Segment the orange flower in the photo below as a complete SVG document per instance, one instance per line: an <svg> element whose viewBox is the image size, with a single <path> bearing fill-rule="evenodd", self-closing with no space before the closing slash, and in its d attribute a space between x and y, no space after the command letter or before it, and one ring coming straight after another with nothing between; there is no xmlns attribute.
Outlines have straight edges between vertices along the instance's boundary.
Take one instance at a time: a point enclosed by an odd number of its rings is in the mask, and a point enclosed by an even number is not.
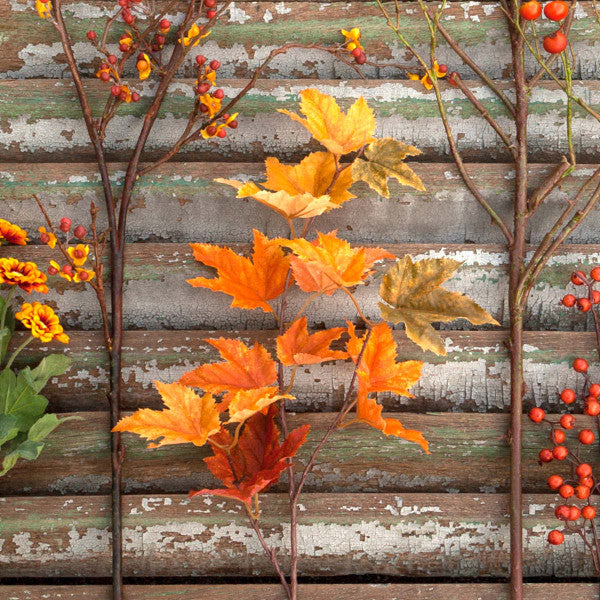
<svg viewBox="0 0 600 600"><path fill-rule="evenodd" d="M69 247L67 251L73 262L76 267L81 267L86 261L88 257L90 249L88 245L79 244L75 247Z"/></svg>
<svg viewBox="0 0 600 600"><path fill-rule="evenodd" d="M130 103L131 101L131 91L127 85L122 85L120 89L121 89L121 92L124 92L126 96L125 100L123 100L127 103Z"/></svg>
<svg viewBox="0 0 600 600"><path fill-rule="evenodd" d="M190 28L187 33L187 35L183 38L183 42L184 46L189 46L192 39L197 37L201 33L201 29L195 22ZM192 45L192 47L197 46L202 38L207 37L210 33L210 31L198 37Z"/></svg>
<svg viewBox="0 0 600 600"><path fill-rule="evenodd" d="M148 78L151 72L151 63L150 59L147 54L143 53L143 58L140 58L137 63L136 66L138 70L140 80L144 80Z"/></svg>
<svg viewBox="0 0 600 600"><path fill-rule="evenodd" d="M27 237L27 232L18 226L4 219L0 219L0 243L5 242L20 245L25 245L29 240Z"/></svg>
<svg viewBox="0 0 600 600"><path fill-rule="evenodd" d="M15 318L22 322L25 327L31 330L31 335L39 339L44 343L48 343L53 340L63 343L69 343L69 337L65 334L57 316L52 308L35 301L33 304L25 303L21 306L21 311L15 314Z"/></svg>
<svg viewBox="0 0 600 600"><path fill-rule="evenodd" d="M57 237L51 231L47 231L45 227L40 227L39 229L38 227L38 231L41 235L45 235L48 237L48 241L46 243L52 250L56 245L57 241Z"/></svg>
<svg viewBox="0 0 600 600"><path fill-rule="evenodd" d="M44 19L50 17L51 13L50 12L52 8L52 3L49 1L43 2L40 0L36 0L35 6L38 12L40 18Z"/></svg>
<svg viewBox="0 0 600 600"><path fill-rule="evenodd" d="M17 285L23 290L29 294L33 291L41 293L48 293L48 287L46 284L47 278L45 274L40 271L35 263L31 262L22 262L15 258L0 258L0 284Z"/></svg>
<svg viewBox="0 0 600 600"><path fill-rule="evenodd" d="M56 269L58 275L64 279L70 282L80 283L81 282L88 282L92 280L95 276L95 272L93 270L89 270L82 268L76 268L74 274L68 274L63 272L59 264L55 261L50 261L50 266Z"/></svg>
<svg viewBox="0 0 600 600"><path fill-rule="evenodd" d="M352 51L357 48L363 50L363 47L360 43L361 32L359 28L352 28L350 31L340 30L342 34L346 38L345 43L347 50L351 52Z"/></svg>
<svg viewBox="0 0 600 600"><path fill-rule="evenodd" d="M408 78L415 81L419 80L422 84L427 90L431 90L433 87L432 80L429 71L421 77L417 74L407 73ZM446 71L440 71L437 60L434 63L434 69L436 78L442 78L446 76Z"/></svg>
<svg viewBox="0 0 600 600"><path fill-rule="evenodd" d="M230 124L235 121L239 113L234 113L227 118L225 122L217 125L213 123L208 127L202 130L201 133L204 139L207 139L217 137L220 130L230 127ZM209 129L212 127L214 130Z"/></svg>
<svg viewBox="0 0 600 600"><path fill-rule="evenodd" d="M219 112L221 108L221 100L207 93L199 97L199 102L207 107L209 117L211 118Z"/></svg>

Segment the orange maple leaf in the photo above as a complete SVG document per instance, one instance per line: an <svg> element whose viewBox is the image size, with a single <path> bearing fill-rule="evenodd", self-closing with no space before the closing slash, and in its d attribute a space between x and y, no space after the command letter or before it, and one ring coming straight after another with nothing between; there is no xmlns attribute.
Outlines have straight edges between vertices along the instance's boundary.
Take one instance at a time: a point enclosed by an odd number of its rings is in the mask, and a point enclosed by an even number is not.
<svg viewBox="0 0 600 600"><path fill-rule="evenodd" d="M205 340L218 350L224 361L216 363L204 364L185 374L180 378L179 382L185 385L201 388L213 393L228 392L219 408L221 411L226 409L236 392L247 390L263 389L274 384L277 378L276 365L270 354L261 344L257 343L251 348L240 340L234 339L219 338ZM277 389L271 388L275 394Z"/></svg>
<svg viewBox="0 0 600 600"><path fill-rule="evenodd" d="M173 444L192 443L197 446L201 446L205 444L210 436L217 434L221 428L220 420L215 401L212 395L208 393L201 397L189 388L179 383L167 384L155 381L156 386L167 408L161 411L149 409L140 409L132 415L122 418L113 429L112 432L130 432L135 433L148 440L158 440L157 443L150 443L147 448L155 448L160 446Z"/></svg>
<svg viewBox="0 0 600 600"><path fill-rule="evenodd" d="M292 324L283 335L277 337L277 355L282 364L287 366L320 363L325 361L345 359L349 357L345 351L335 351L330 349L331 342L338 339L346 329L342 327L332 328L309 335L305 315Z"/></svg>
<svg viewBox="0 0 600 600"><path fill-rule="evenodd" d="M282 444L279 440L279 430L275 424L273 411L266 415L259 412L247 421L237 443L228 455L219 447L212 445L214 456L204 459L211 473L224 484L225 488L217 489L204 489L190 492L190 497L201 495L216 495L240 500L249 507L254 496L263 491L278 481L281 474L288 466L288 459L294 456L306 439L310 426L305 425L291 432ZM222 446L231 445L232 441L230 434L223 431L216 440Z"/></svg>
<svg viewBox="0 0 600 600"><path fill-rule="evenodd" d="M290 240L278 240L281 245L291 249L295 256L290 256L290 262L296 282L301 289L306 292L317 292L331 295L338 289L342 287L352 287L361 283L372 273L371 268L375 262L388 258L393 259L394 255L381 248L375 248L351 247L348 242L337 237L337 231L326 234L318 233L318 239L312 242L302 238L298 238Z"/></svg>
<svg viewBox="0 0 600 600"><path fill-rule="evenodd" d="M229 419L228 423L241 423L260 411L264 412L270 405L280 400L289 399L293 401L294 397L288 394L282 395L277 394L278 388L272 387L265 387L238 391L232 394L228 407L229 413Z"/></svg>
<svg viewBox="0 0 600 600"><path fill-rule="evenodd" d="M342 155L353 151L372 141L376 123L373 112L362 97L351 106L346 115L341 111L334 98L315 89L306 89L301 92L300 110L306 119L302 118L297 114L284 109L277 109L304 126L316 140L320 142L333 154Z"/></svg>
<svg viewBox="0 0 600 600"><path fill-rule="evenodd" d="M277 242L270 240L258 231L254 230L254 243L252 259L241 256L229 249L210 244L191 243L195 259L206 265L217 269L217 277L212 279L199 277L186 281L195 287L202 287L228 294L234 297L231 306L247 309L261 308L266 312L274 312L268 301L277 298L284 290L289 267L289 259L285 256Z"/></svg>

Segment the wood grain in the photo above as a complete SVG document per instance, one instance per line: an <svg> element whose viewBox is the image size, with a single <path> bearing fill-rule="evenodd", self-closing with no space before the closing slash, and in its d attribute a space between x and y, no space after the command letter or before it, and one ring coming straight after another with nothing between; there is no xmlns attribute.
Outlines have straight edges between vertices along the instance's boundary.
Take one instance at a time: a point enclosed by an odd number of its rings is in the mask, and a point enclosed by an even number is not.
<svg viewBox="0 0 600 600"><path fill-rule="evenodd" d="M313 576L386 575L417 578L442 577L506 577L509 563L508 496L503 494L468 495L464 494L306 494L300 499L299 532L300 574ZM124 576L208 576L271 576L271 566L247 522L244 510L234 502L207 497L189 500L187 496L156 495L148 496L124 496ZM0 504L0 561L3 577L105 577L110 563L108 496L5 498ZM578 535L568 533L564 544L555 548L546 543L547 532L558 525L554 513L554 495L524 495L524 573L526 577L592 577L592 564ZM272 545L286 565L287 535L280 523L290 501L286 494L266 494L261 501L261 526L267 542Z"/></svg>
<svg viewBox="0 0 600 600"><path fill-rule="evenodd" d="M0 86L0 161L88 161L93 157L73 86L68 80L4 80ZM276 111L281 108L296 110L299 91L316 84L311 80L290 80L261 80L236 108L241 112L239 129L224 139L195 142L178 154L178 160L227 161L261 160L266 156L275 154L284 160L305 156L308 150L319 148L302 126ZM376 135L389 136L417 146L423 153L423 160L449 160L447 140L440 118L434 94L426 91L420 83L392 80L345 82L322 80L318 85L319 89L334 96L344 108L361 95L369 102L379 120ZM565 97L553 82L542 84L530 94L529 145L532 159L538 162L557 159L566 152ZM507 158L507 152L495 133L459 91L445 84L443 94L463 158L472 161L493 162ZM175 81L146 144L146 158L159 156L172 146L184 128L193 103L193 79ZM123 160L123 153L131 149L142 124L140 117L148 109L153 84L146 82L138 87L142 95L142 101L120 107L105 140L108 160ZM580 162L599 162L600 141L600 124L575 106L573 126L573 138ZM502 127L512 128L506 109L491 92L478 82L466 82ZM109 93L107 85L96 79L86 84L92 111L100 115ZM583 97L593 106L600 104L600 81L574 81L574 93ZM226 97L232 97L241 90L244 80L221 81ZM508 84L500 83L500 87L508 89Z"/></svg>
<svg viewBox="0 0 600 600"><path fill-rule="evenodd" d="M262 329L276 327L273 315L259 310L249 311L231 307L231 296L192 286L186 280L200 276L213 277L215 271L195 261L189 244L139 243L126 247L124 327L132 329ZM507 326L508 255L503 245L388 244L382 245L399 258L409 253L416 260L431 257L447 257L460 261L463 265L445 285L447 289L467 294L492 314L499 323ZM579 268L587 269L600 263L600 245L564 245L550 260L532 292L524 320L527 329L593 330L592 317L564 307L558 303L568 289L575 288L569 283L571 273ZM47 301L59 311L63 322L70 328L100 328L101 323L95 295L89 286L68 282L56 276L52 279ZM317 300L308 307L307 320L317 326L338 326L355 317L355 309L347 296L339 292L332 296ZM390 260L376 264L375 272L366 285L356 287L355 295L366 315L379 320L379 288L382 274L391 266ZM61 261L60 253L45 246L1 248L0 256L9 255L47 265L50 259ZM289 296L289 315L295 315L307 296L294 286ZM467 321L457 321L443 326L444 329L473 329ZM249 246L233 244L233 248L239 252L248 252Z"/></svg>
<svg viewBox="0 0 600 600"><path fill-rule="evenodd" d="M395 396L381 395L388 411L451 411L506 412L509 406L509 368L506 351L507 333L503 331L444 332L444 336L448 354L445 358L422 352L399 330L396 334L399 360L416 359L425 361L422 378L412 389L413 399ZM153 380L169 382L177 380L185 372L200 364L220 360L215 350L202 340L210 337L231 336L236 332L189 331L127 331L124 338L123 407L129 409L145 406L156 407L160 405L159 397L153 387ZM557 397L564 387L581 387L583 383L570 367L576 356L586 357L592 365L596 362L594 333L525 332L525 378L528 389L526 403L539 405L548 410L562 411L564 407ZM19 365L36 363L48 352L66 352L73 358L73 364L65 375L51 381L44 392L50 398L52 409L60 411L106 410L107 359L100 334L92 332L70 332L71 342L68 348L54 344L47 350L32 346L27 348ZM351 376L351 366L346 363L326 363L306 367L298 371L295 381L295 411L329 411L338 408ZM273 331L246 331L236 334L247 343L261 342L272 351L274 347Z"/></svg>
<svg viewBox="0 0 600 600"><path fill-rule="evenodd" d="M411 597L420 600L438 600L442 598L449 600L509 600L508 584L487 583L483 584L429 584L396 583L388 584L301 584L300 591L308 600L329 600L333 597L349 597L359 600L404 600ZM128 600L229 600L241 596L247 600L284 600L279 586L273 585L251 584L243 585L204 585L185 584L181 585L140 585L124 586ZM6 594L8 600L110 600L110 587L97 585L61 586L38 585L0 586L0 593ZM597 583L535 583L524 585L524 600L547 600L551 598L577 598L581 600L596 600L600 598Z"/></svg>
<svg viewBox="0 0 600 600"><path fill-rule="evenodd" d="M201 46L192 51L181 70L181 76L195 77L193 58L198 52L221 61L220 77L248 77L262 62L270 50L289 41L308 43L333 44L343 40L339 30L359 25L363 35L363 42L371 60L381 64L415 65L387 27L375 2L329 2L238 2L228 11ZM63 54L51 24L40 22L32 6L24 0L14 0L0 6L0 15L5 33L4 51L0 57L0 78L66 77ZM445 27L472 59L492 77L498 79L506 76L510 65L510 50L504 18L498 4L448 2L442 21ZM78 3L72 0L62 4L66 21L75 43L75 56L83 73L93 76L100 63L100 56L84 38L89 29L103 31L104 15L114 12L115 3L93 0ZM357 79L357 72L325 53L313 50L299 49L276 59L266 72L269 77L292 78ZM592 1L579 2L569 37L577 56L574 77L580 79L597 78L598 68L595 53L595 39L589 28L593 20ZM423 56L428 52L429 34L417 2L403 2L401 9L402 26L410 41ZM466 78L473 75L440 38L436 57ZM375 68L366 65L363 72L369 78L406 78L406 72L387 67ZM117 21L109 38L109 47L117 53L117 39L127 26ZM169 12L173 24L180 24L186 3L181 3ZM528 74L534 72L534 60L528 55ZM137 76L137 72L128 71L128 76ZM156 2L159 8L168 2ZM388 10L393 11L393 4L388 4Z"/></svg>
<svg viewBox="0 0 600 600"><path fill-rule="evenodd" d="M352 492L508 493L509 451L505 436L509 426L508 415L391 413L387 416L399 418L405 427L422 431L429 442L431 455L425 454L419 446L384 435L374 429L358 425L339 430L325 446L307 482L305 492ZM36 495L105 494L110 492L110 471L108 421L107 413L89 412L72 413L83 420L67 422L52 434L40 458L30 463L23 461L2 479L2 494L7 495ZM208 447L199 448L187 444L149 450L139 436L127 434L122 437L127 450L123 471L123 484L125 493L187 493L192 488L217 487L218 483L209 473L202 459L212 454ZM538 465L539 449L549 445L549 427L534 424L524 415L523 470L523 489L531 494L548 492L546 481L550 474L559 473L567 477L570 471L569 464ZM299 465L304 465L335 416L330 414L307 413L290 416L289 429L308 423L311 428L307 441L298 454ZM593 426L592 418L577 415L577 429L568 434L570 447L577 447L576 437L580 428ZM580 459L594 462L598 450L584 447ZM288 484L283 480L273 491L284 491ZM548 415L549 419L557 423L561 415Z"/></svg>
<svg viewBox="0 0 600 600"><path fill-rule="evenodd" d="M253 227L273 236L285 235L287 226L277 214L256 202L235 200L229 189L213 181L217 177L263 181L265 166L255 163L169 163L138 181L128 221L128 241L158 241L187 242L201 240L222 243L232 241L251 242ZM318 218L318 227L325 231L337 229L352 243L388 243L392 240L403 243L500 243L504 241L499 229L490 225L487 213L478 207L460 179L454 166L447 163L412 163L413 168L426 183L427 191L421 192L390 183L391 199L380 198L362 182L352 187L357 198ZM89 223L89 202L104 205L98 173L92 164L76 163L4 163L0 169L0 193L3 197L2 215L32 232L34 244L41 217L31 194L37 193L56 222L67 212L74 223ZM468 164L467 171L506 222L511 220L514 164ZM584 165L563 181L559 189L548 197L531 221L529 243L538 243L563 210L565 199L574 197L580 186L598 165ZM571 235L570 243L597 243L600 207ZM551 169L549 165L531 164L529 186L534 190ZM109 166L117 184L122 181L125 164L117 163ZM105 226L104 211L100 222ZM433 211L437 219L430 218Z"/></svg>

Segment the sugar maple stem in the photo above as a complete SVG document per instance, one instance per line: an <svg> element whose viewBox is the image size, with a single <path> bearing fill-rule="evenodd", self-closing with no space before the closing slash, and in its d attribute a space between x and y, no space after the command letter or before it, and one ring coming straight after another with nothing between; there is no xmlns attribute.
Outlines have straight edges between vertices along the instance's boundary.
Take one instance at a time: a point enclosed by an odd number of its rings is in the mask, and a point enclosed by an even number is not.
<svg viewBox="0 0 600 600"><path fill-rule="evenodd" d="M357 311L359 316L367 326L372 326L373 323L365 316L361 308L356 299L352 293L348 288L342 287L343 292L347 294L353 303Z"/></svg>

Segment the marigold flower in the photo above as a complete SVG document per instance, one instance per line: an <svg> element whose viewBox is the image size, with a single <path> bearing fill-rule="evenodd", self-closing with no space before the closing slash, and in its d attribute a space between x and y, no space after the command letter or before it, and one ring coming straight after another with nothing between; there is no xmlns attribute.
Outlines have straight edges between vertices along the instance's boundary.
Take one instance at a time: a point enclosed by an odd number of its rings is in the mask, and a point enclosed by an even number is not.
<svg viewBox="0 0 600 600"><path fill-rule="evenodd" d="M76 267L81 267L87 260L89 253L90 249L88 245L78 244L74 247L69 247L67 251L73 262Z"/></svg>
<svg viewBox="0 0 600 600"><path fill-rule="evenodd" d="M198 97L201 104L205 105L208 109L208 116L212 118L221 110L221 99L216 98L209 94L205 94Z"/></svg>
<svg viewBox="0 0 600 600"><path fill-rule="evenodd" d="M45 227L40 227L39 229L38 227L38 231L41 235L45 235L48 237L48 241L45 243L53 250L56 245L57 241L57 237L51 231L47 231Z"/></svg>
<svg viewBox="0 0 600 600"><path fill-rule="evenodd" d="M427 90L431 90L433 87L432 80L430 74L430 70L421 77L417 74L407 73L408 78L411 80L419 80L422 84ZM437 78L442 78L446 76L447 72L445 71L440 71L439 66L437 60L434 63L434 71Z"/></svg>
<svg viewBox="0 0 600 600"><path fill-rule="evenodd" d="M0 258L0 284L16 285L29 294L33 291L41 293L48 293L48 287L46 284L47 278L45 274L40 271L35 263L31 262L22 262L15 258Z"/></svg>
<svg viewBox="0 0 600 600"><path fill-rule="evenodd" d="M139 59L136 65L139 73L139 77L142 81L148 78L151 72L151 63L150 59L147 54L143 53L143 58Z"/></svg>
<svg viewBox="0 0 600 600"><path fill-rule="evenodd" d="M345 42L347 51L351 51L357 48L362 50L364 49L360 42L361 33L359 28L352 28L350 31L340 30L342 34L346 38Z"/></svg>
<svg viewBox="0 0 600 600"><path fill-rule="evenodd" d="M192 39L197 37L201 31L200 27L195 23L189 28L187 35L183 38L183 42L184 46L189 46ZM192 45L193 48L199 44L200 40L210 35L210 31L198 37L198 38Z"/></svg>
<svg viewBox="0 0 600 600"><path fill-rule="evenodd" d="M4 219L0 219L0 243L5 242L20 245L25 245L29 240L27 237L27 232L20 227Z"/></svg>
<svg viewBox="0 0 600 600"><path fill-rule="evenodd" d="M32 303L24 303L21 308L21 311L15 314L15 318L19 320L25 327L31 330L31 335L39 339L44 343L48 343L54 340L63 343L69 343L69 338L60 324L59 319L52 308L37 302Z"/></svg>
<svg viewBox="0 0 600 600"><path fill-rule="evenodd" d="M223 123L217 125L213 123L206 128L200 131L204 139L208 139L213 138L218 136L218 132L222 129L230 126L230 125L237 117L239 113L235 113L230 115L227 120ZM210 127L214 127L214 131L209 135L208 131Z"/></svg>
<svg viewBox="0 0 600 600"><path fill-rule="evenodd" d="M40 18L44 19L51 16L52 3L49 1L45 2L45 3L40 0L36 0L35 6L38 12Z"/></svg>

